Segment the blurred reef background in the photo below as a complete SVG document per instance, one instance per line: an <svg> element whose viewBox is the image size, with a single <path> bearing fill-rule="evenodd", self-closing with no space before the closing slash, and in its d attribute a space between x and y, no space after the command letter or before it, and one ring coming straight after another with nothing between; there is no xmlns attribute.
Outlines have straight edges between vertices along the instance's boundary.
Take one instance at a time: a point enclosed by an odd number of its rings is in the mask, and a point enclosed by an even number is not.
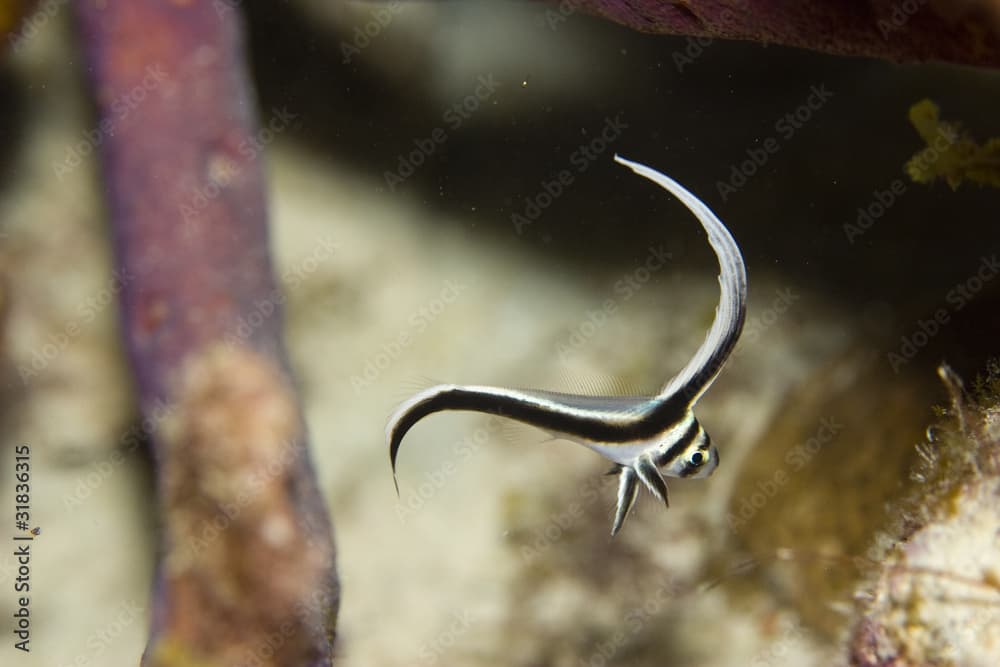
<svg viewBox="0 0 1000 667"><path fill-rule="evenodd" d="M267 228L293 390L309 434L311 467L335 532L340 604L333 655L334 665L911 666L1000 664L1000 523L997 402L1000 313L998 190L1000 179L1000 8L994 3L878 2L843 24L810 14L785 31L710 8L653 2L214 2L211 14L244 30L251 102L242 112L248 135L229 146L234 160L261 161L266 200L232 203ZM153 632L172 625L153 613L169 578L156 562L180 523L157 502L200 494L181 483L237 460L190 453L172 487L150 438L148 376L137 382L126 350L134 322L119 305L136 280L123 261L117 202L142 192L115 193L99 156L116 138L100 121L115 115L130 128L129 140L171 148L146 120L161 86L157 71L135 60L138 85L122 98L97 89L88 10L55 0L0 2L0 138L0 276L1 498L13 497L13 446L31 444L33 520L42 528L32 561L32 653L0 647L3 665L137 665ZM718 298L717 267L696 221L675 200L611 162L615 152L662 170L698 194L730 228L747 258L751 300L744 336L718 381L699 404L699 417L721 450L721 466L709 480L673 481L669 512L643 494L629 523L613 542L608 535L615 491L604 460L581 448L501 421L462 413L436 417L414 429L400 457L400 497L394 493L383 432L388 413L414 389L438 380L589 392L648 392L686 363L710 324ZM234 543L231 606L288 571L326 581L316 559L254 561ZM188 200L176 201L176 237L248 172L209 159ZM208 371L231 379L206 397L284 384L285 374L213 356ZM234 321L279 350L281 336L254 323L266 308L250 298ZM12 618L14 558L0 555L0 614ZM146 656L150 664L244 664L177 653L174 646ZM207 128L207 111L192 98L174 123ZM227 238L205 238L203 256L225 255ZM863 23L848 44L818 36ZM156 170L139 161L131 174L155 188ZM170 423L162 433L187 433L195 426Z"/></svg>

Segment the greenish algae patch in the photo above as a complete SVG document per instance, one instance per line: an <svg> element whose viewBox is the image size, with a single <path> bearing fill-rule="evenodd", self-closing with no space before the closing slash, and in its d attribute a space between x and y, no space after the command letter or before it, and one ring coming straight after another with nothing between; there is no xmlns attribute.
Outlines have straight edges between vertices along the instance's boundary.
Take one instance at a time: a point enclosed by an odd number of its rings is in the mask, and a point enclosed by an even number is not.
<svg viewBox="0 0 1000 667"><path fill-rule="evenodd" d="M929 99L924 99L910 107L909 118L918 133L927 145L905 164L907 173L915 183L929 184L940 178L945 180L954 191L965 181L1000 188L1000 138L993 138L979 146L958 124L941 120L939 107Z"/></svg>
<svg viewBox="0 0 1000 667"><path fill-rule="evenodd" d="M921 436L937 386L911 366L893 373L877 351L857 346L829 363L793 391L783 410L777 415L741 468L728 503L727 521L733 548L746 551L757 572L752 577L795 610L804 625L830 641L838 639L848 625L852 593L870 566L872 540L890 521L886 506L904 494L915 456L913 445Z"/></svg>

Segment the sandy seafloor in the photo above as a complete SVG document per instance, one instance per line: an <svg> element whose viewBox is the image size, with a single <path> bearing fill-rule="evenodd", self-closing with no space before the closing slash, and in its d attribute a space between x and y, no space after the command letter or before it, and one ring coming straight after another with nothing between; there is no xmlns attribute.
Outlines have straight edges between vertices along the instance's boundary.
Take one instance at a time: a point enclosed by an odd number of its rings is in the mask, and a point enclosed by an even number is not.
<svg viewBox="0 0 1000 667"><path fill-rule="evenodd" d="M981 137L1000 132L989 113L1000 85L997 74L941 65L901 66L756 45L713 43L692 50L691 63L675 58L692 44L682 38L653 38L574 13L553 24L541 5L420 5L400 12L346 65L340 49L375 11L364 3L333 11L303 3L282 10L253 9L251 45L264 120L287 108L297 119L266 145L276 266L288 295L287 341L304 399L318 474L335 523L343 588L338 665L532 665L823 666L843 663L842 632L803 612L803 599L847 617L850 606L785 580L782 570L726 572L763 552L727 523L742 476L778 420L794 415L804 426L772 446L782 451L809 440L827 414L821 399L803 397L838 381L829 368L858 347L877 347L878 364L914 326L910 313L932 312L951 286L970 276L996 239L983 232L993 191L917 186L905 179L901 164L922 145L905 118L910 104L929 96ZM122 435L137 418L115 323L113 272L94 153L66 163L68 147L84 143L93 121L64 9L6 59L2 84L5 148L0 167L0 302L3 306L4 452L19 442L32 445L35 515L42 531L32 559L32 653L21 656L4 639L0 663L44 666L136 665L146 635L157 529L150 462L137 448L122 448ZM382 432L390 410L416 388L440 381L594 391L651 390L686 362L709 326L718 296L715 265L694 219L664 193L610 163L614 150L664 170L691 187L727 222L746 252L751 284L748 334L697 412L722 452L722 465L709 480L672 482L669 512L644 492L620 537L609 540L615 490L604 460L576 445L472 415L435 415L408 435L399 461L400 499L394 493ZM898 178L907 190L862 238L849 243L842 226ZM725 200L716 185L767 136L779 137L780 151ZM573 183L520 234L510 219L561 169L573 170ZM448 139L396 188L384 174L438 126ZM581 173L572 156L617 115L628 127ZM833 94L787 139L775 123L823 85ZM491 74L500 84L455 128L445 112ZM902 417L920 433L938 393L909 398ZM13 609L11 556L0 556L0 614ZM858 387L861 402L895 391L903 376L885 372L885 379ZM654 247L672 257L649 275L638 270ZM936 358L918 356L906 368L928 376ZM770 498L775 523L797 498ZM12 497L10 474L3 475L0 496ZM777 528L770 549L786 547Z"/></svg>

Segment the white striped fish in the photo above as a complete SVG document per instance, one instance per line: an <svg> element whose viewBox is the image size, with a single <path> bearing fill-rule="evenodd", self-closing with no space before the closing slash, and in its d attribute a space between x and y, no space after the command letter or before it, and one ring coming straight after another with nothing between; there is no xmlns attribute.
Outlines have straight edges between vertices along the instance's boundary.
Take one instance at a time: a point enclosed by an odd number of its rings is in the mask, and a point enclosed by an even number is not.
<svg viewBox="0 0 1000 667"><path fill-rule="evenodd" d="M618 534L635 501L640 480L658 500L669 506L665 477L707 478L719 464L719 452L693 413L694 405L716 378L742 332L746 309L747 277L741 251L725 226L705 204L675 181L657 170L615 155L615 160L671 192L698 218L719 261L721 296L712 325L705 339L686 366L663 386L656 395L631 397L596 396L484 386L441 384L425 389L400 405L385 428L394 480L397 454L405 434L422 418L433 413L448 410L472 411L503 416L547 431L555 437L571 440L595 451L616 464L612 471L619 476L617 507L610 534Z"/></svg>

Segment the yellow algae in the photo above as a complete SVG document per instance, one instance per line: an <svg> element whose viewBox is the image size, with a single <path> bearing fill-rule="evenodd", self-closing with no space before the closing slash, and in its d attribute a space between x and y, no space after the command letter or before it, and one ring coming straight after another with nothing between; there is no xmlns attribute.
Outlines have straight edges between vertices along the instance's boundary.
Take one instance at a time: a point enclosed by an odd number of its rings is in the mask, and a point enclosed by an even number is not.
<svg viewBox="0 0 1000 667"><path fill-rule="evenodd" d="M915 183L929 184L940 178L945 180L954 191L965 181L1000 188L1000 138L994 138L979 146L958 124L941 120L939 107L929 99L925 99L911 106L909 113L910 122L928 146L915 154L906 164L906 172Z"/></svg>

